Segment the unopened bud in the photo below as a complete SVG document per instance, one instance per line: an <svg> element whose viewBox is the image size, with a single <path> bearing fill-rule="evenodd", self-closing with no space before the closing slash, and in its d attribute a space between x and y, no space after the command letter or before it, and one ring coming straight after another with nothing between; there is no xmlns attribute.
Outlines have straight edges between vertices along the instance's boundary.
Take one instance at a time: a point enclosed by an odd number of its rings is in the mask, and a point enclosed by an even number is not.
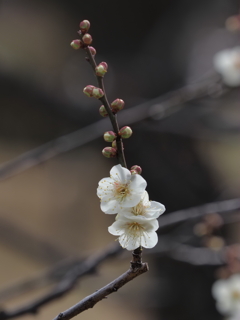
<svg viewBox="0 0 240 320"><path fill-rule="evenodd" d="M136 165L135 165L133 166L132 166L130 170L131 172L134 171L132 174L141 174L142 172L142 168L140 166Z"/></svg>
<svg viewBox="0 0 240 320"><path fill-rule="evenodd" d="M117 112L123 109L125 104L125 102L121 99L118 99L114 100L111 104L112 111L116 113Z"/></svg>
<svg viewBox="0 0 240 320"><path fill-rule="evenodd" d="M94 56L96 55L96 49L94 47L90 46L89 45L89 49L93 57Z"/></svg>
<svg viewBox="0 0 240 320"><path fill-rule="evenodd" d="M117 143L115 139L112 143L112 147L116 149L117 149Z"/></svg>
<svg viewBox="0 0 240 320"><path fill-rule="evenodd" d="M90 27L90 22L87 20L82 20L84 21L80 22L79 26L81 31L84 33L88 31Z"/></svg>
<svg viewBox="0 0 240 320"><path fill-rule="evenodd" d="M84 44L89 45L92 43L92 36L89 34L87 33L83 35L82 40L84 43Z"/></svg>
<svg viewBox="0 0 240 320"><path fill-rule="evenodd" d="M104 105L101 105L99 109L99 112L102 117L107 117L108 115L108 114Z"/></svg>
<svg viewBox="0 0 240 320"><path fill-rule="evenodd" d="M72 48L77 50L77 49L81 48L82 44L82 42L78 39L74 40L70 43L70 44Z"/></svg>
<svg viewBox="0 0 240 320"><path fill-rule="evenodd" d="M131 137L132 133L132 129L128 126L124 126L124 127L120 129L119 134L121 137L125 139Z"/></svg>
<svg viewBox="0 0 240 320"><path fill-rule="evenodd" d="M108 67L107 63L105 62L103 62L99 64L95 69L96 75L99 76L103 77L107 71Z"/></svg>
<svg viewBox="0 0 240 320"><path fill-rule="evenodd" d="M95 87L91 85L86 86L83 90L84 94L85 94L89 97L92 97L93 95L93 90Z"/></svg>
<svg viewBox="0 0 240 320"><path fill-rule="evenodd" d="M104 133L104 137L103 135L105 141L108 142L113 142L116 138L117 136L115 132L111 131L108 131Z"/></svg>
<svg viewBox="0 0 240 320"><path fill-rule="evenodd" d="M92 97L97 98L95 99L99 99L104 96L104 93L102 89L95 87L94 87L92 91Z"/></svg>
<svg viewBox="0 0 240 320"><path fill-rule="evenodd" d="M102 154L106 157L109 158L116 157L117 150L114 148L110 147L106 147L102 150Z"/></svg>

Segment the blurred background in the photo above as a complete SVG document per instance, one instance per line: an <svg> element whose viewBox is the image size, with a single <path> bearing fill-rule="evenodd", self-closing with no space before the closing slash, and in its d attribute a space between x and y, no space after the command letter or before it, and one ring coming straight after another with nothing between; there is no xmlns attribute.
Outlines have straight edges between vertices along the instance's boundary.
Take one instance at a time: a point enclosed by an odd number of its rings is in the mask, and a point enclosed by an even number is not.
<svg viewBox="0 0 240 320"><path fill-rule="evenodd" d="M106 61L109 67L105 80L106 89L110 102L119 97L125 101L127 109L182 87L188 83L208 76L213 70L213 57L218 51L239 45L239 33L232 33L225 29L225 21L229 16L239 13L240 0L164 0L143 2L137 1L60 1L0 0L0 160L2 164L38 146L100 120L98 101L86 97L82 92L83 86L96 84L93 72L84 57L84 52L73 50L69 44L77 35L79 22L86 18L90 21L97 62ZM0 249L1 255L0 276L1 290L43 272L60 261L78 256L85 257L103 248L115 239L107 232L107 228L113 221L113 217L103 214L99 207L99 200L95 194L98 181L109 173L116 160L103 158L101 152L106 145L101 137L86 145L69 151L2 181L0 185ZM186 104L168 116L150 118L132 125L134 135L124 144L128 167L137 164L143 168L143 177L147 180L150 199L164 203L167 209L166 213L214 201L229 199L240 196L239 164L240 160L240 135L239 88L235 88L220 96L212 96ZM111 319L188 320L219 320L223 318L217 311L210 291L217 266L197 266L157 255L157 248L153 253L144 250L144 259L150 263L150 272L127 285L118 292L81 315L81 319ZM25 314L24 319L51 319L59 313L123 273L129 267L130 253L123 253L119 258L103 264L96 274L84 278L72 293L42 308L36 316ZM44 293L48 288L42 288L41 291L1 302L1 308L16 307ZM169 237L192 237L194 224L190 223L166 232ZM225 230L232 242L237 241L237 231ZM105 131L111 130L110 122ZM123 125L129 125L126 118Z"/></svg>

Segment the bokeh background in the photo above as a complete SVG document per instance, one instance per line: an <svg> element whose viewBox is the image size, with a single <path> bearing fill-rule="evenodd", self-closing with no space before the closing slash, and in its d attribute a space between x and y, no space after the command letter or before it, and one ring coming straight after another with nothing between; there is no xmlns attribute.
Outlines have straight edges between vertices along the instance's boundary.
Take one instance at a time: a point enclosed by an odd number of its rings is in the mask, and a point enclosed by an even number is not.
<svg viewBox="0 0 240 320"><path fill-rule="evenodd" d="M83 95L82 88L89 84L96 84L93 73L85 59L83 51L75 51L68 44L77 37L78 23L84 19L90 20L94 46L97 51L96 62L106 61L110 67L105 79L106 88L110 101L121 97L129 108L179 88L190 82L207 75L213 70L212 60L217 51L239 45L239 34L226 31L225 20L230 16L239 12L240 0L164 0L143 2L139 1L64 1L0 0L0 160L2 164L33 148L99 120L98 102ZM105 144L100 136L93 142L65 153L2 181L0 185L0 250L1 254L0 275L1 289L35 276L62 260L77 256L84 257L100 250L115 239L106 231L114 219L100 212L99 201L95 194L98 181L109 173L110 169L117 161L102 158L101 151ZM169 212L209 202L239 197L240 193L239 165L240 161L240 135L239 88L228 91L223 97L210 97L189 103L163 119L147 119L132 126L134 134L124 145L129 167L135 164L141 165L151 199L164 203ZM223 319L216 311L210 289L214 279L215 268L208 266L195 266L146 252L145 258L150 264L150 272L126 286L120 291L81 315L81 319L113 319L208 320ZM104 263L96 274L84 278L71 293L41 309L37 316L23 316L24 319L50 319L116 277L128 268L130 255L125 253L115 260ZM0 307L15 307L33 297L42 295L48 287L40 291L2 302ZM191 232L193 226L189 225L176 231L183 236Z"/></svg>

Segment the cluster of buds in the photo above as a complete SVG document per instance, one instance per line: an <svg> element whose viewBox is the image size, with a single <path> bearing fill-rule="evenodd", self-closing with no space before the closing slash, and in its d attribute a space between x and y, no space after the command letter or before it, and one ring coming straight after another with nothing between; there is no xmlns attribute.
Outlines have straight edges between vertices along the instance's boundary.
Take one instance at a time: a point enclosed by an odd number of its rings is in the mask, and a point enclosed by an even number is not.
<svg viewBox="0 0 240 320"><path fill-rule="evenodd" d="M78 32L80 39L73 40L70 45L75 49L83 48L88 53L88 60L90 57L95 69L95 74L99 79L104 77L108 69L108 65L106 62L102 62L97 65L94 59L96 52L95 47L89 46L92 42L92 36L88 33L90 26L90 22L87 20L83 20L79 25L80 30ZM117 141L115 140L121 141L121 139L126 139L132 136L132 129L128 126L123 126L118 132L108 131L104 133L104 141L112 143L112 147L107 147L102 150L103 155L108 158L115 157L117 156ZM122 99L116 98L110 105L106 104L100 106L99 112L102 117L105 117L112 114L113 116L124 108L125 103ZM89 97L93 97L97 99L101 99L104 95L103 87L96 87L92 85L87 85L83 90L84 94L85 94ZM139 174L138 169L132 169L131 174ZM105 98L100 101L107 103ZM123 146L120 148L123 149Z"/></svg>
<svg viewBox="0 0 240 320"><path fill-rule="evenodd" d="M87 86L83 89L83 92L89 97L93 97L97 99L103 98L104 94L103 90L94 86L90 85L89 85Z"/></svg>
<svg viewBox="0 0 240 320"><path fill-rule="evenodd" d="M79 29L78 33L81 37L81 41L80 39L76 39L71 42L70 44L74 49L78 49L88 47L92 55L94 56L96 55L96 51L95 48L89 46L92 42L92 36L88 33L86 32L89 30L90 26L90 22L87 20L83 20L79 25L80 31Z"/></svg>
<svg viewBox="0 0 240 320"><path fill-rule="evenodd" d="M132 133L132 129L128 126L124 126L119 130L118 134L112 131L108 131L104 133L103 137L106 142L112 142L112 147L107 147L102 150L103 155L108 158L112 157L116 157L117 153L117 143L116 141L117 137L123 138L125 139L131 137ZM132 168L130 169L134 171L131 171L132 174L141 174L141 168L137 166L136 167L140 168L140 169L134 168Z"/></svg>

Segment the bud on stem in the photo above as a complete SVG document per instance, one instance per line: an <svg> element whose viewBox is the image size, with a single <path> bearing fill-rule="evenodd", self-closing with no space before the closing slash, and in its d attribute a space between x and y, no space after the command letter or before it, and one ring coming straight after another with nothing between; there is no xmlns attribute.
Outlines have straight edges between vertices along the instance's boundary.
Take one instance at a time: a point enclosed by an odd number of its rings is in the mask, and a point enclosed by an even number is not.
<svg viewBox="0 0 240 320"><path fill-rule="evenodd" d="M124 108L125 102L121 99L117 99L115 100L111 103L111 107L113 112L116 113Z"/></svg>
<svg viewBox="0 0 240 320"><path fill-rule="evenodd" d="M102 150L102 154L106 157L109 158L116 157L116 153L117 153L116 149L115 149L111 147L106 147Z"/></svg>
<svg viewBox="0 0 240 320"><path fill-rule="evenodd" d="M70 44L72 48L77 50L78 49L82 47L82 42L78 39L74 40L70 43Z"/></svg>
<svg viewBox="0 0 240 320"><path fill-rule="evenodd" d="M87 33L83 35L82 40L84 43L84 44L89 45L92 43L92 38L90 34Z"/></svg>
<svg viewBox="0 0 240 320"><path fill-rule="evenodd" d="M82 21L81 21L79 25L80 29L82 32L83 33L87 32L89 30L90 26L90 22L88 20L84 20Z"/></svg>
<svg viewBox="0 0 240 320"><path fill-rule="evenodd" d="M116 138L117 136L115 132L111 131L108 131L104 133L104 137L103 135L105 141L108 142L113 142Z"/></svg>
<svg viewBox="0 0 240 320"><path fill-rule="evenodd" d="M135 165L131 167L130 172L133 174L141 174L142 172L142 168L140 166L136 165Z"/></svg>
<svg viewBox="0 0 240 320"><path fill-rule="evenodd" d="M128 126L125 126L121 128L119 132L119 135L123 138L125 139L131 137L132 133L132 129Z"/></svg>
<svg viewBox="0 0 240 320"><path fill-rule="evenodd" d="M107 117L108 115L107 111L106 110L104 105L101 105L99 109L99 112L102 117Z"/></svg>
<svg viewBox="0 0 240 320"><path fill-rule="evenodd" d="M107 71L108 67L107 63L105 62L101 62L95 69L96 75L99 76L103 77Z"/></svg>

